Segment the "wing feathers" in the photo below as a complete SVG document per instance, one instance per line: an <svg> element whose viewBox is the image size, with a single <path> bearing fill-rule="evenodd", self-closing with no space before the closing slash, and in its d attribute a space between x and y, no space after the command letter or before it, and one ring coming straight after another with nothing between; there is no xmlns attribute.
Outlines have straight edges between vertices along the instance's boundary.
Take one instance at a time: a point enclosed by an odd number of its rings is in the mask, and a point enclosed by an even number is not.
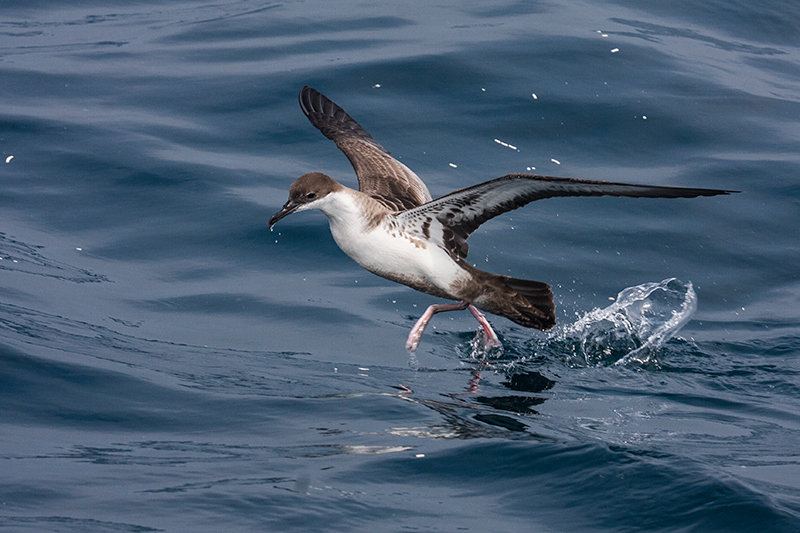
<svg viewBox="0 0 800 533"><path fill-rule="evenodd" d="M424 183L407 167L395 159L352 118L343 109L319 92L307 86L300 91L299 98L300 106L310 122L328 138L334 141L339 149L347 156L356 173L361 191L373 197L394 211L401 211L419 206L430 201L432 197Z"/></svg>
<svg viewBox="0 0 800 533"><path fill-rule="evenodd" d="M465 258L468 252L467 237L484 222L503 213L516 209L536 200L554 197L581 196L611 196L641 198L693 198L699 196L711 196L736 192L727 190L638 185L610 182L520 174L510 174L474 186L458 190L418 207L397 215L398 221L412 227L420 224L422 220L429 221L435 218L442 226L442 240L439 244L455 257Z"/></svg>
<svg viewBox="0 0 800 533"><path fill-rule="evenodd" d="M337 145L351 162L358 178L360 191L374 198L394 212L395 221L407 231L432 240L449 252L454 259L466 258L468 251L467 239L472 232L489 219L537 200L554 197L581 196L606 196L662 198L688 198L729 194L736 191L709 189L654 186L520 174L511 174L470 187L458 190L434 200L423 182L407 167L395 159L352 118L343 109L319 92L307 86L300 91L299 98L300 106L312 124Z"/></svg>

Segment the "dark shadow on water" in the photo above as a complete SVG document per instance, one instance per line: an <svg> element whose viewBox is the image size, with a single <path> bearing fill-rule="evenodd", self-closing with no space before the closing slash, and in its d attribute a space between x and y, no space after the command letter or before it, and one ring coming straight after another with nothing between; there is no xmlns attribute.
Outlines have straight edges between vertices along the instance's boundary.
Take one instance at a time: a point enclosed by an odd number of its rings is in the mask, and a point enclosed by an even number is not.
<svg viewBox="0 0 800 533"><path fill-rule="evenodd" d="M534 371L517 373L510 376L508 381L501 383L512 390L519 391L537 393L553 388L556 382L544 376L541 373Z"/></svg>
<svg viewBox="0 0 800 533"><path fill-rule="evenodd" d="M497 396L493 397L479 396L474 399L479 403L500 410L521 414L539 414L531 407L543 404L546 400L545 398L537 397L515 396Z"/></svg>
<svg viewBox="0 0 800 533"><path fill-rule="evenodd" d="M522 432L526 430L529 426L515 419L503 415L491 414L476 414L474 419L481 422L506 429L510 431Z"/></svg>

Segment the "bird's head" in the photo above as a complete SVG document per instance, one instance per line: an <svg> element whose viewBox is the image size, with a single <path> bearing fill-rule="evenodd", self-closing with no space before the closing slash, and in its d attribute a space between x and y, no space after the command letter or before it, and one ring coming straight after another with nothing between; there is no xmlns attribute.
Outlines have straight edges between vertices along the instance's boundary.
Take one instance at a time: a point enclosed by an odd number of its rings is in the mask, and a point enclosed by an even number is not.
<svg viewBox="0 0 800 533"><path fill-rule="evenodd" d="M269 220L269 226L271 230L277 221L295 212L310 209L317 208L322 200L331 193L344 187L343 186L325 174L315 172L306 174L297 179L290 187L289 194L289 198L280 211L274 214Z"/></svg>

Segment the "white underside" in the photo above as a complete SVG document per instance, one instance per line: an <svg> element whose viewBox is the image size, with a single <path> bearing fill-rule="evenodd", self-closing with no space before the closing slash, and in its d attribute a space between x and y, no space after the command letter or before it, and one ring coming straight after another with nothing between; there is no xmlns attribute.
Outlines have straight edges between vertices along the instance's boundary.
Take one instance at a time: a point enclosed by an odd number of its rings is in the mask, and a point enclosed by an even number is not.
<svg viewBox="0 0 800 533"><path fill-rule="evenodd" d="M359 205L358 198L349 191L345 190L332 193L305 207L321 209L328 217L332 235L338 246L362 267L378 275L392 278L413 279L435 287L446 293L453 293L451 288L454 283L465 281L470 275L451 258L446 251L430 241L422 241L390 229L388 224L384 223L370 230L367 223L368 219L363 212L364 207Z"/></svg>

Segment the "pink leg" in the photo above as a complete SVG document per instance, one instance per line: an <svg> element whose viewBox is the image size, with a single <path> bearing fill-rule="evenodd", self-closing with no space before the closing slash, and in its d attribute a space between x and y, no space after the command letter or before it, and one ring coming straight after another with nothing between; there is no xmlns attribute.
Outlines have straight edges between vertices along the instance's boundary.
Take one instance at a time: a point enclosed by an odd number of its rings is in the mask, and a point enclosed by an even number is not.
<svg viewBox="0 0 800 533"><path fill-rule="evenodd" d="M473 305L466 301L462 301L456 304L437 304L429 306L411 330L406 343L406 350L414 352L418 346L423 332L434 314L442 312L468 309L478 321L483 328L487 344L491 347L499 347L501 344L499 339L482 313Z"/></svg>
<svg viewBox="0 0 800 533"><path fill-rule="evenodd" d="M423 332L434 314L442 312L467 309L470 303L463 301L457 304L437 304L429 306L411 330L406 343L406 350L414 352L418 346Z"/></svg>
<svg viewBox="0 0 800 533"><path fill-rule="evenodd" d="M486 319L484 314L479 311L474 305L470 304L468 307L469 310L477 320L484 330L487 346L496 348L501 346L501 342L489 323Z"/></svg>

